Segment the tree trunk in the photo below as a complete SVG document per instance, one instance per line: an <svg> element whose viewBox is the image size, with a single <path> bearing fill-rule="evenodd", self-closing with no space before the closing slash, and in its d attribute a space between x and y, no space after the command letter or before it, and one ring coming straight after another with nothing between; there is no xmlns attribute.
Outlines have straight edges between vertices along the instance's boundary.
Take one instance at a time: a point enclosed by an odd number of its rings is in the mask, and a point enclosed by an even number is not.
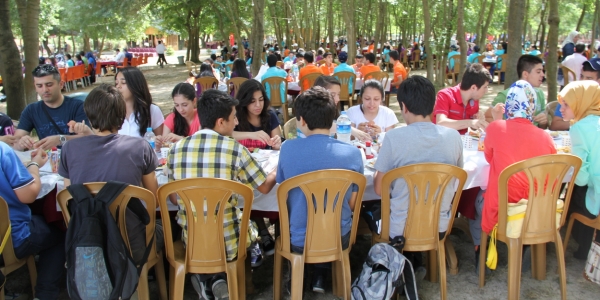
<svg viewBox="0 0 600 300"><path fill-rule="evenodd" d="M592 25L592 34L590 44L590 48L592 49L591 53L595 53L597 52L597 48L595 44L597 33L598 16L599 10L600 0L595 0L595 7L593 20Z"/></svg>
<svg viewBox="0 0 600 300"><path fill-rule="evenodd" d="M76 51L76 45L75 38L73 34L71 34L72 44L73 44L72 51L71 51L73 56L75 55Z"/></svg>
<svg viewBox="0 0 600 300"><path fill-rule="evenodd" d="M485 23L482 30L482 37L481 35L482 40L480 46L480 47L485 46L484 44L487 40L487 33L493 17L495 5L496 0L491 0L490 5Z"/></svg>
<svg viewBox="0 0 600 300"><path fill-rule="evenodd" d="M254 15L252 27L252 32L255 37L251 42L252 44L252 48L256 50L253 55L251 70L252 74L256 75L259 72L261 65L262 52L257 50L262 49L262 38L264 35L264 14L265 0L252 0L253 6L253 11Z"/></svg>
<svg viewBox="0 0 600 300"><path fill-rule="evenodd" d="M546 63L546 72L548 88L548 93L547 102L554 101L557 99L557 77L558 53L551 48L550 49ZM548 38L548 45L558 45L558 34L560 19L558 9L558 0L549 0L549 8L548 23L549 27Z"/></svg>
<svg viewBox="0 0 600 300"><path fill-rule="evenodd" d="M430 38L431 40L431 16L429 8L429 0L422 0L424 19L424 25L425 29L424 36L424 44L425 50L427 54L426 58L427 72L427 78L432 82L434 81L433 70L433 55L434 51L431 47ZM404 36L403 39L404 41Z"/></svg>
<svg viewBox="0 0 600 300"><path fill-rule="evenodd" d="M581 14L578 20L577 27L576 26L576 31L580 31L583 20L584 19L587 8L587 4L585 3L584 2Z"/></svg>
<svg viewBox="0 0 600 300"><path fill-rule="evenodd" d="M460 71L458 80L456 81L460 82L462 78L462 75L464 72L467 61L467 44L465 40L464 19L464 0L457 0L457 37L460 50L460 66L463 66Z"/></svg>
<svg viewBox="0 0 600 300"><path fill-rule="evenodd" d="M518 59L521 55L521 36L523 24L522 22L508 22L508 41L507 60L502 64L506 64L506 70L504 88L506 89L519 79L516 68ZM510 6L508 20L521 20L524 18L525 8L525 0L510 0Z"/></svg>
<svg viewBox="0 0 600 300"><path fill-rule="evenodd" d="M293 0L285 0L283 1L287 8L287 12L290 14L287 16L288 20L292 22L295 37L295 41L298 45L298 48L304 48L305 46L305 41L303 36L301 32L301 28L299 23L300 21L300 17L297 13L297 10L295 9L294 2Z"/></svg>
<svg viewBox="0 0 600 300"><path fill-rule="evenodd" d="M7 97L7 115L13 119L19 119L22 112L26 105L19 50L15 42L11 27L10 14L10 9L9 0L0 0L0 72L3 76L3 81L4 91Z"/></svg>
<svg viewBox="0 0 600 300"><path fill-rule="evenodd" d="M355 19L354 0L341 0L343 16L346 24L347 33L348 49L348 63L352 64L356 55L356 34L354 25Z"/></svg>
<svg viewBox="0 0 600 300"><path fill-rule="evenodd" d="M546 37L546 28L547 20L546 13L547 15L549 9L548 6L548 0L544 0L544 8L542 16L540 20L541 26L541 33L540 44L538 49L541 53L545 53L545 49L546 41L545 43Z"/></svg>
<svg viewBox="0 0 600 300"><path fill-rule="evenodd" d="M477 36L475 41L476 45L479 45L483 50L483 45L482 43L484 40L483 36L485 36L485 34L483 31L483 27L486 8L487 4L487 0L481 0L480 9L478 18L478 22L476 26L476 32Z"/></svg>
<svg viewBox="0 0 600 300"><path fill-rule="evenodd" d="M53 53L51 49L50 49L48 45L48 41L47 38L42 41L43 46L47 53L47 56L51 56Z"/></svg>
<svg viewBox="0 0 600 300"><path fill-rule="evenodd" d="M328 1L327 8L327 24L328 30L329 48L329 52L333 54L336 54L336 49L334 43L334 25L333 27L334 22L333 3L333 1Z"/></svg>
<svg viewBox="0 0 600 300"><path fill-rule="evenodd" d="M530 0L523 0L525 1L525 5L524 9L522 29L521 34L523 38L521 41L522 42L524 46L524 41L526 38L528 26L529 18Z"/></svg>
<svg viewBox="0 0 600 300"><path fill-rule="evenodd" d="M83 33L83 50L84 52L88 52L91 51L90 40L90 39L87 33Z"/></svg>
<svg viewBox="0 0 600 300"><path fill-rule="evenodd" d="M25 73L24 87L25 91L25 99L27 103L33 103L37 101L37 96L31 72L38 64L39 52L39 29L38 29L40 9L40 0L16 0L19 14L19 18L24 44L23 50L24 50L26 72ZM21 75L21 71L17 74Z"/></svg>
<svg viewBox="0 0 600 300"><path fill-rule="evenodd" d="M541 31L542 33L542 28L545 28L545 16L547 9L547 5L546 0L542 0L541 4L542 8L540 12L540 20L536 34L535 39L535 43L539 42L541 37L540 36ZM543 53L542 46L542 42L540 42L540 46L537 49Z"/></svg>

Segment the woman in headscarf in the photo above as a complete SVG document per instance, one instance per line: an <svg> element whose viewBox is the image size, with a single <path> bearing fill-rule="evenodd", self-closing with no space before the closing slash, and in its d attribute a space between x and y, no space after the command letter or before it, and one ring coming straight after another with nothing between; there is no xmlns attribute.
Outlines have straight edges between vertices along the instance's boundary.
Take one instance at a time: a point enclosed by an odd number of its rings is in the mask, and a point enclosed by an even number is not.
<svg viewBox="0 0 600 300"><path fill-rule="evenodd" d="M484 143L484 155L490 166L488 185L483 206L481 228L485 232L490 233L498 221L498 179L501 172L508 166L516 162L539 156L557 153L553 141L549 134L534 125L532 121L535 110L537 93L530 83L524 80L520 80L512 84L508 92L505 107L506 120L495 120L486 129L486 137ZM520 173L512 176L508 184L508 199L509 203L515 203L522 199L528 199L529 185L528 180L524 174ZM480 211L479 206L476 211Z"/></svg>
<svg viewBox="0 0 600 300"><path fill-rule="evenodd" d="M563 42L562 47L562 60L564 61L565 58L573 54L575 50L575 45L580 36L578 31L572 31L568 35Z"/></svg>
<svg viewBox="0 0 600 300"><path fill-rule="evenodd" d="M572 125L569 131L573 154L581 158L583 163L576 178L568 213L576 212L592 219L600 213L600 176L598 172L600 168L600 126L600 87L596 81L588 81L576 81L568 84L560 93L558 99L561 105L561 112L565 121L570 121ZM594 230L576 221L572 231L574 239L580 244L578 250L574 252L574 257L582 260L586 259L590 248ZM600 242L600 234L596 240Z"/></svg>

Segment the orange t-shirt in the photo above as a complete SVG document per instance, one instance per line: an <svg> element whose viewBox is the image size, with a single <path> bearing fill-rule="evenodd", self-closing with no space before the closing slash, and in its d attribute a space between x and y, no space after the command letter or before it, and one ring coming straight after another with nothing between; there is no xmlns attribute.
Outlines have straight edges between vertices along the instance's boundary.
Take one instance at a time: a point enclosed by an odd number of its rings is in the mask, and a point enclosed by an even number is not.
<svg viewBox="0 0 600 300"><path fill-rule="evenodd" d="M300 69L299 74L299 80L300 80L305 76L312 73L318 73L323 74L323 73L320 68L316 66L312 63L311 63ZM305 90L310 88L310 85L309 87L307 83L303 88Z"/></svg>
<svg viewBox="0 0 600 300"><path fill-rule="evenodd" d="M400 61L396 61L393 68L394 73L394 77L392 81L392 83L394 83L398 82L399 78L401 75L403 80L407 78L407 72L403 65Z"/></svg>
<svg viewBox="0 0 600 300"><path fill-rule="evenodd" d="M283 57L287 57L289 54L290 50L289 49L285 49L284 52L284 53Z"/></svg>
<svg viewBox="0 0 600 300"><path fill-rule="evenodd" d="M375 52L374 51L374 44L372 44L368 46L368 50L367 51L371 53Z"/></svg>
<svg viewBox="0 0 600 300"><path fill-rule="evenodd" d="M379 66L371 64L372 65L364 65L364 66L360 68L359 72L361 73L363 78L364 78L364 76L372 72L380 72L381 70L379 67Z"/></svg>
<svg viewBox="0 0 600 300"><path fill-rule="evenodd" d="M329 76L331 76L334 72L335 67L337 67L337 64L333 63L331 63L331 64L328 68L327 64L324 64L320 66L320 68L323 74Z"/></svg>

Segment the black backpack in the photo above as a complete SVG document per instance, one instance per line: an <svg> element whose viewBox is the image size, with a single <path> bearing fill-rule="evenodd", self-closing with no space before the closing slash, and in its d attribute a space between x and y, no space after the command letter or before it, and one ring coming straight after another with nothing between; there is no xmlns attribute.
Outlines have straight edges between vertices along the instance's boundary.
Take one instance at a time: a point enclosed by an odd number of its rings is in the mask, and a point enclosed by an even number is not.
<svg viewBox="0 0 600 300"><path fill-rule="evenodd" d="M67 288L70 299L79 299L88 300L93 299L104 300L129 299L137 289L140 272L147 259L153 240L150 242L139 265L134 262L121 234L116 222L109 210L109 204L129 185L121 182L109 182L93 197L82 183L66 187L74 199L69 202L69 210L71 214L66 236L65 248L66 252Z"/></svg>

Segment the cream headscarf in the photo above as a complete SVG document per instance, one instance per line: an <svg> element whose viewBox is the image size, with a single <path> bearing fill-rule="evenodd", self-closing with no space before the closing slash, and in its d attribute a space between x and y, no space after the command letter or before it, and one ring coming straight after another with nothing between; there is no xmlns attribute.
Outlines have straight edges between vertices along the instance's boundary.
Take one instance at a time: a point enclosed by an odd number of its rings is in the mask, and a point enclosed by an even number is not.
<svg viewBox="0 0 600 300"><path fill-rule="evenodd" d="M580 33L577 31L571 31L567 37L566 37L561 46L563 47L567 44L571 43L575 44L574 39Z"/></svg>
<svg viewBox="0 0 600 300"><path fill-rule="evenodd" d="M600 115L600 87L596 81L588 80L581 81L575 81L570 83L566 86L563 89L559 94L559 100L561 103L565 103L570 107L574 114L574 118L573 122L576 122L584 118L589 115Z"/></svg>

